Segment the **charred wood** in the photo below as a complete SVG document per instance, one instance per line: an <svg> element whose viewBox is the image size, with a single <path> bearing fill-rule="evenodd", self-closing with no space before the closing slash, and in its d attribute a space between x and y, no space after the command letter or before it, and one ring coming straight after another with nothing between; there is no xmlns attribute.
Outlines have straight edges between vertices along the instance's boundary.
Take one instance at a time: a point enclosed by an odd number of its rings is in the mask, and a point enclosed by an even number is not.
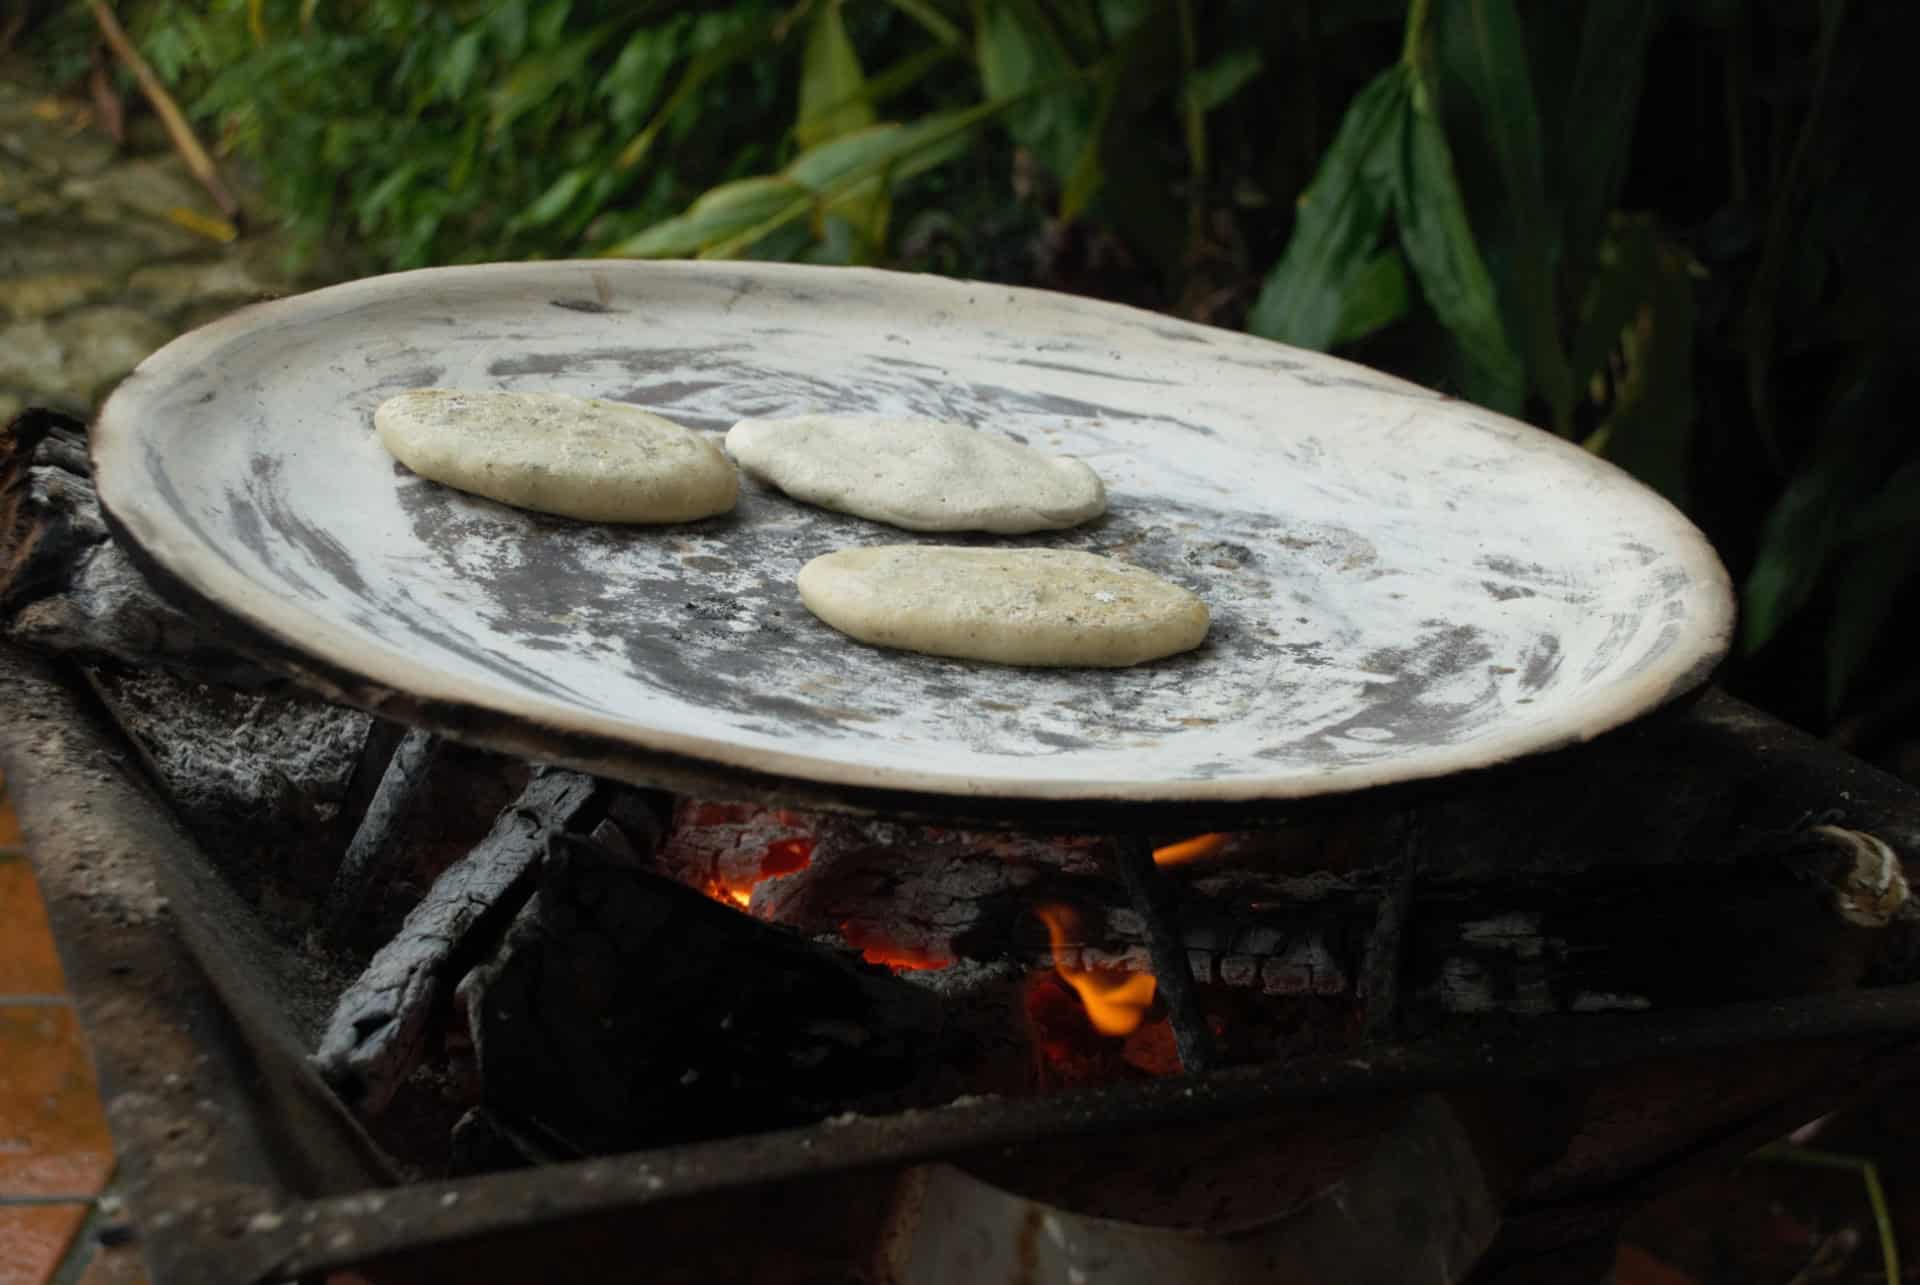
<svg viewBox="0 0 1920 1285"><path fill-rule="evenodd" d="M323 931L331 941L341 941L350 923L363 911L379 883L386 881L395 858L394 847L400 825L420 795L440 747L440 739L422 729L409 729L396 744L370 802L339 865L322 912Z"/></svg>
<svg viewBox="0 0 1920 1285"><path fill-rule="evenodd" d="M86 662L165 668L198 680L250 688L280 686L284 681L207 633L186 615L161 599L111 537L92 483L83 422L53 412L29 410L14 419L0 435L0 624L19 642Z"/></svg>
<svg viewBox="0 0 1920 1285"><path fill-rule="evenodd" d="M1219 1055L1199 997L1180 930L1179 915L1154 863L1153 851L1147 839L1124 835L1111 841L1109 857L1146 932L1149 952L1169 1016L1181 1065L1188 1074L1201 1074L1216 1064Z"/></svg>
<svg viewBox="0 0 1920 1285"><path fill-rule="evenodd" d="M406 919L398 936L375 955L363 974L340 995L314 1056L319 1071L341 1096L365 1114L377 1114L420 1060L432 1018L460 971L489 941L531 892L531 874L554 834L580 821L603 787L591 777L554 769L539 769L521 796L500 815L489 835L462 860L445 870Z"/></svg>
<svg viewBox="0 0 1920 1285"><path fill-rule="evenodd" d="M883 1101L895 1107L936 1049L942 1024L939 1003L924 991L792 931L768 925L642 868L634 853L570 836L541 868L538 892L520 912L498 953L461 982L460 996L471 1030L486 1112L521 1136L561 1140L576 1154L614 1152L702 1137L793 1125Z"/></svg>

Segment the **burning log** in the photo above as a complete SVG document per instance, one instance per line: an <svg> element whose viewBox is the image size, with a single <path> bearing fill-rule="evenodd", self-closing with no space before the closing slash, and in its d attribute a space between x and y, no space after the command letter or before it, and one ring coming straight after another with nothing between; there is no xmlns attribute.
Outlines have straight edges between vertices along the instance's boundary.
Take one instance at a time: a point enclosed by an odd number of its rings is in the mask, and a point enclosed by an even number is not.
<svg viewBox="0 0 1920 1285"><path fill-rule="evenodd" d="M839 1111L896 1107L938 1049L943 1016L936 996L787 929L771 926L647 869L634 854L566 835L541 869L537 894L522 909L495 956L468 975L458 990L470 1027L482 1090L489 1137L527 1138L562 1155L601 1153L810 1122Z"/></svg>
<svg viewBox="0 0 1920 1285"><path fill-rule="evenodd" d="M431 1019L449 984L531 890L530 873L549 843L549 836L575 825L604 788L590 776L553 769L539 769L520 797L500 814L490 834L466 856L446 870L406 919L399 934L376 954L363 974L342 993L322 1035L314 1060L323 1077L349 1102L368 1116L379 1113L420 1059Z"/></svg>

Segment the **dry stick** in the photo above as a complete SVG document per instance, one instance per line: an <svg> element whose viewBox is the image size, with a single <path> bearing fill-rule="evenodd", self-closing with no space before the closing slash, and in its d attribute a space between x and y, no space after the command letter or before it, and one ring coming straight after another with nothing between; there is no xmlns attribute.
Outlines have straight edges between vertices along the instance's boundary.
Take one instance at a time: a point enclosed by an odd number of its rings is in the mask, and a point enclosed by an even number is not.
<svg viewBox="0 0 1920 1285"><path fill-rule="evenodd" d="M105 39L116 55L132 72L188 166L229 220L238 220L240 205L224 184L212 159L202 146L185 117L157 76L133 44L104 0L92 0L91 9Z"/></svg>
<svg viewBox="0 0 1920 1285"><path fill-rule="evenodd" d="M1154 864L1151 843L1138 835L1114 836L1109 847L1132 904L1147 926L1150 955L1169 1011L1169 1017L1182 1065L1189 1074L1203 1073L1216 1065L1217 1055L1212 1033L1199 1000L1187 953L1174 917L1165 903L1160 871Z"/></svg>
<svg viewBox="0 0 1920 1285"><path fill-rule="evenodd" d="M347 935L378 881L390 867L395 838L415 799L419 796L442 742L424 729L410 728L396 746L376 790L338 868L328 894L321 921L327 938L337 943Z"/></svg>
<svg viewBox="0 0 1920 1285"><path fill-rule="evenodd" d="M515 802L502 811L490 833L467 855L443 872L405 921L395 938L374 955L365 972L342 993L323 1033L314 1061L322 1076L363 1115L377 1114L418 1062L435 1008L454 980L450 974L477 939L497 928L517 909L516 894L529 889L529 875L545 851L551 831L566 829L593 800L599 787L593 778L573 772L542 768Z"/></svg>

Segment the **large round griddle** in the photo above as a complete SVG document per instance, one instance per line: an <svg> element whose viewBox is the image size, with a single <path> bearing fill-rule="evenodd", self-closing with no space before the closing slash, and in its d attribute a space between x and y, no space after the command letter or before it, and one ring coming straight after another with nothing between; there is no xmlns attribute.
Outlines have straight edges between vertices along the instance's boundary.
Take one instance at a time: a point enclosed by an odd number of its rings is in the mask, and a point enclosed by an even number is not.
<svg viewBox="0 0 1920 1285"><path fill-rule="evenodd" d="M442 269L371 279L245 310L178 340L147 360L112 396L94 433L96 480L109 515L165 590L328 694L479 742L649 783L958 817L1014 813L1090 822L1151 804L1169 820L1457 773L1595 736L1698 684L1726 649L1733 614L1727 576L1701 534L1664 501L1610 465L1535 429L1336 359L1142 312L1034 291L878 272L777 266L571 262ZM1024 670L875 649L842 637L806 613L793 582L806 560L839 547L923 538L800 504L749 482L732 516L665 528L602 527L521 512L419 480L386 456L371 430L374 407L393 393L417 386L556 391L628 401L717 434L740 418L830 411L895 413L955 420L1087 460L1107 481L1111 512L1080 530L988 541L1093 550L1139 564L1195 591L1213 608L1213 632L1198 652L1127 670Z"/></svg>

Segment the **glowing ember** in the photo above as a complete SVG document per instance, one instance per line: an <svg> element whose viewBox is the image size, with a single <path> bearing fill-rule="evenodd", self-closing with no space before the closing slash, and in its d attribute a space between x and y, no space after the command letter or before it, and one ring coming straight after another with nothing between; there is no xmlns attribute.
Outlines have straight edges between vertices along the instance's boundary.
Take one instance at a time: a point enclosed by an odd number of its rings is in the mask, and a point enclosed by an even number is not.
<svg viewBox="0 0 1920 1285"><path fill-rule="evenodd" d="M1072 965L1068 952L1079 926L1077 913L1065 905L1050 904L1035 907L1035 914L1047 925L1057 973L1079 995L1092 1026L1103 1035L1124 1036L1138 1028L1154 998L1157 982L1152 973L1128 973L1111 970L1085 970Z"/></svg>
<svg viewBox="0 0 1920 1285"><path fill-rule="evenodd" d="M862 958L869 963L885 965L897 972L942 970L956 962L947 954L919 946L892 942L855 923L848 922L840 924L840 932L848 944L862 951Z"/></svg>
<svg viewBox="0 0 1920 1285"><path fill-rule="evenodd" d="M1154 850L1153 857L1155 863L1162 866L1179 864L1205 858L1219 851L1226 843L1227 835L1219 833L1206 833Z"/></svg>
<svg viewBox="0 0 1920 1285"><path fill-rule="evenodd" d="M806 868L810 863L816 841L808 837L795 837L775 841L767 845L751 877L744 880L727 880L716 876L707 881L703 891L711 898L745 909L750 906L753 890L761 882Z"/></svg>

